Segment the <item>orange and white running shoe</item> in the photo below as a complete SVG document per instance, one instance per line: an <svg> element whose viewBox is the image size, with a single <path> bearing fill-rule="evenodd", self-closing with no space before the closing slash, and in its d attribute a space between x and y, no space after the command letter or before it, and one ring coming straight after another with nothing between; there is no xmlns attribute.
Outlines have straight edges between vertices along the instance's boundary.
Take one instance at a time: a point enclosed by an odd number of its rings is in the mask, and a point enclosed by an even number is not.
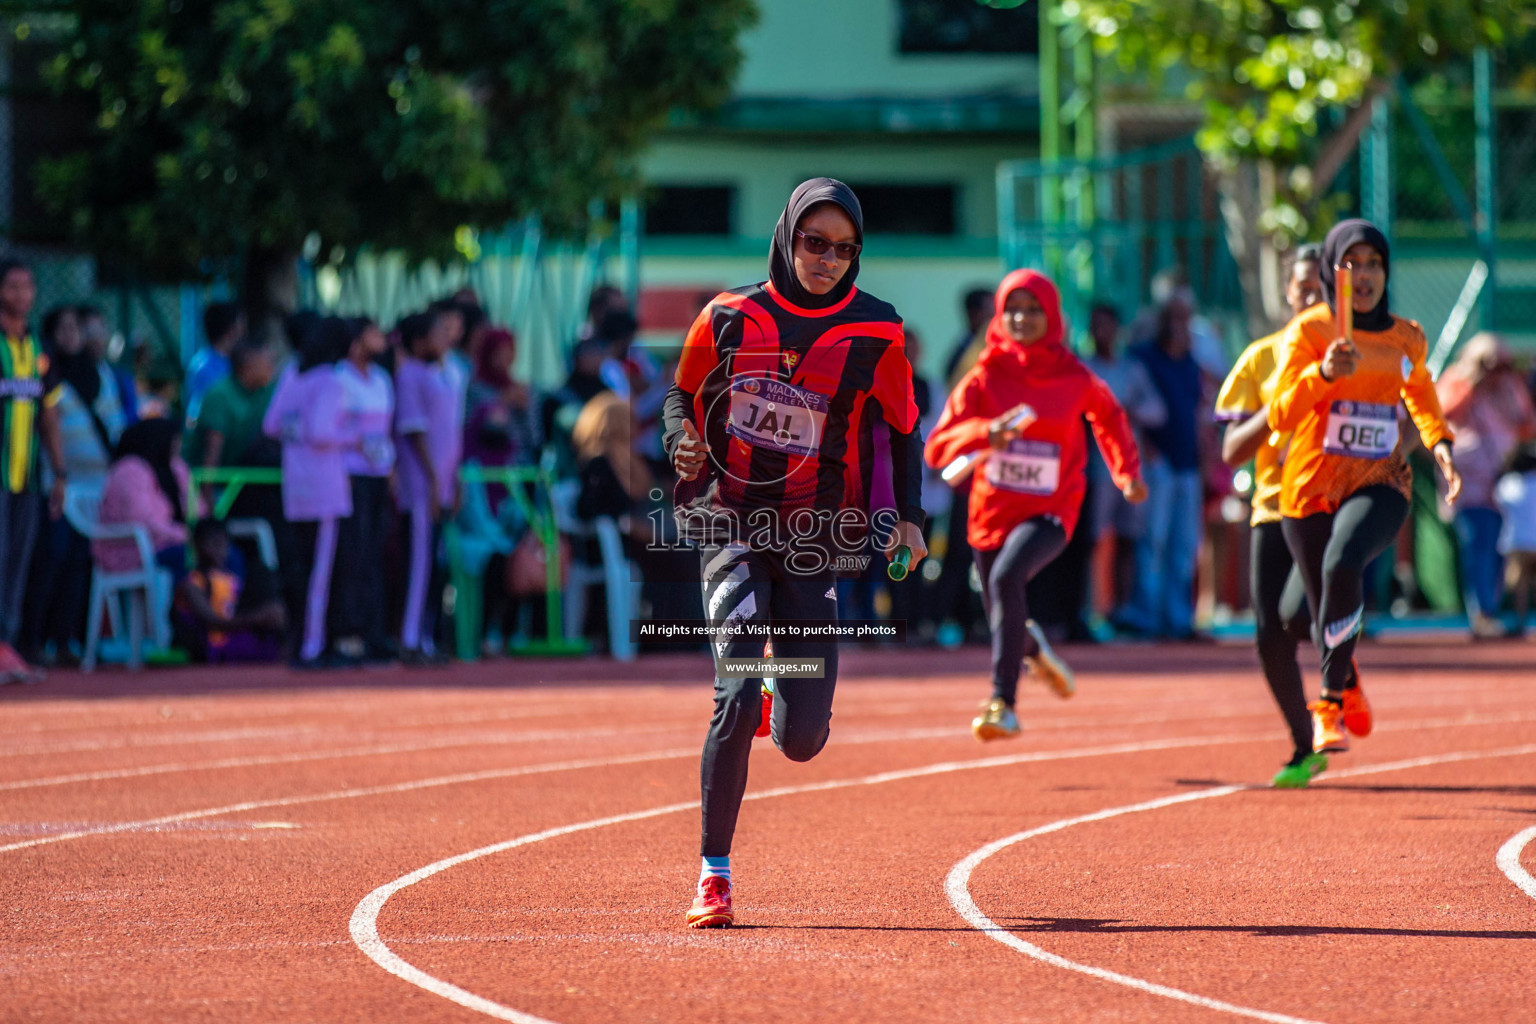
<svg viewBox="0 0 1536 1024"><path fill-rule="evenodd" d="M1312 715L1314 734L1314 753L1341 753L1349 750L1349 737L1343 722L1344 716L1343 707L1328 700L1319 700L1309 703L1308 708Z"/></svg>
<svg viewBox="0 0 1536 1024"><path fill-rule="evenodd" d="M687 927L695 929L729 927L733 922L731 882L722 876L710 875L701 882L701 889L686 916Z"/></svg>
<svg viewBox="0 0 1536 1024"><path fill-rule="evenodd" d="M1360 684L1360 677L1358 666L1352 659L1352 665L1356 685L1344 691L1342 697L1343 722L1349 733L1362 738L1371 734L1373 724L1371 708L1368 700Z"/></svg>

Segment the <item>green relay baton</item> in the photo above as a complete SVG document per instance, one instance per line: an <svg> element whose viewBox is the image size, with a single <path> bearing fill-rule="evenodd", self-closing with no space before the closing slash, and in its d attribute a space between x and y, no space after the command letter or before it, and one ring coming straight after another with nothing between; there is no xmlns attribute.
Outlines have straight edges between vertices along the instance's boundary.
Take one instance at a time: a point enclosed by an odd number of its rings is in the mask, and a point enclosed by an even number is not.
<svg viewBox="0 0 1536 1024"><path fill-rule="evenodd" d="M887 572L888 576L892 581L899 582L906 578L909 572L912 554L910 547L903 545L898 548L888 565Z"/></svg>

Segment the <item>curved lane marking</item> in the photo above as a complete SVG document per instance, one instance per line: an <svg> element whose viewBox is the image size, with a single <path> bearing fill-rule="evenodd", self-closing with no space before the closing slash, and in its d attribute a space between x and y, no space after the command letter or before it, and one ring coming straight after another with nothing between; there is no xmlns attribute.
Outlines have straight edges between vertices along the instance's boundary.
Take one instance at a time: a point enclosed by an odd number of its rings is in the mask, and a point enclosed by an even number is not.
<svg viewBox="0 0 1536 1024"><path fill-rule="evenodd" d="M1496 857L1497 866L1521 891L1536 900L1536 878L1520 864L1520 859L1524 848L1536 838L1536 825L1518 833L1507 841L1499 850Z"/></svg>
<svg viewBox="0 0 1536 1024"><path fill-rule="evenodd" d="M1019 842L1079 825L1265 787L1230 785L1191 792L1060 820L996 840L973 852L954 866L945 880L945 892L955 910L971 925L1002 944L1044 963L1150 994L1222 1012L1278 1024L1318 1024L1306 1019L1237 1005L1071 960L1021 939L986 916L971 897L968 886L972 873L984 860ZM1386 773L1420 767L1489 758L1518 756L1536 753L1536 744L1500 750L1459 752L1363 766L1331 772L1324 779L1333 779ZM1515 837L1500 852L1500 866L1510 873L1503 860L1518 839L1536 837L1536 827ZM1528 891L1536 897L1536 880Z"/></svg>
<svg viewBox="0 0 1536 1024"><path fill-rule="evenodd" d="M373 890L357 905L349 923L350 934L361 951L387 972L407 982L457 1004L498 1019L521 1024L553 1024L547 1020L495 1002L425 972L396 954L378 934L378 917L387 901L397 892L460 864L545 840L622 823L637 821L698 808L700 801L694 800L557 827L472 850L425 866ZM1237 736L1192 737L1056 751L1040 751L961 761L952 761L852 778L776 788L745 794L745 802L945 774L961 771L1042 762L1203 746L1219 743L1254 742L1273 738L1273 734Z"/></svg>
<svg viewBox="0 0 1536 1024"><path fill-rule="evenodd" d="M697 808L699 801L689 801L557 827L472 850L425 866L373 890L357 905L349 922L349 932L357 947L387 973L465 1008L515 1024L557 1024L549 1020L504 1005L429 974L395 953L378 933L378 917L388 900L396 893L451 868L481 858L550 839L613 825L647 819ZM944 774L957 771L1048 760L1167 749L1204 743L1253 741L1259 737L1212 737L1200 741L1193 738L1070 751L1040 752L938 764L854 778L771 789L745 795L744 800L756 800ZM1025 951L1050 963L1187 1002L1279 1024L1320 1024L1313 1021L1241 1007L1070 961L1021 941L999 928L975 910L985 925L972 924L1006 945L1030 947ZM1250 787L1224 786L1064 820L983 847L990 854L1029 835L1061 830L1071 825L1240 791ZM1536 744L1506 750L1457 752L1332 772L1334 778L1385 772L1442 763L1536 753ZM951 893L957 872L969 859L952 869L945 888Z"/></svg>

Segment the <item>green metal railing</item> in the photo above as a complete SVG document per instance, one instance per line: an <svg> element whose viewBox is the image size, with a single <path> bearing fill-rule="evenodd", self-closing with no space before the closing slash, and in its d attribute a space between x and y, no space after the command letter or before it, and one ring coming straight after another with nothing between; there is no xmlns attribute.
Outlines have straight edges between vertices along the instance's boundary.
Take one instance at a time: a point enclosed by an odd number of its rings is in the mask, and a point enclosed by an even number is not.
<svg viewBox="0 0 1536 1024"><path fill-rule="evenodd" d="M1216 186L1191 138L1118 156L1093 159L1006 161L997 167L998 228L1002 259L1007 267L1036 267L1051 275L1060 286L1065 311L1078 328L1087 327L1086 308L1093 299L1109 299L1127 316L1150 298L1152 281L1159 271L1181 266L1205 308L1241 308L1235 265L1227 251Z"/></svg>
<svg viewBox="0 0 1536 1024"><path fill-rule="evenodd" d="M281 484L282 474L280 469L251 467L224 467L193 470L189 476L188 490L184 507L188 526L194 524L198 518L198 495L206 486L223 488L213 501L209 511L213 518L221 520L227 518L235 502L246 486L277 486Z"/></svg>
<svg viewBox="0 0 1536 1024"><path fill-rule="evenodd" d="M546 639L518 645L511 652L521 656L584 654L588 646L580 639L571 641L564 639L559 528L550 501L550 479L544 470L532 468L496 468L471 465L460 470L460 481L465 484L504 486L544 548L546 571ZM455 591L455 639L459 660L472 661L478 657L483 633L483 578L465 573L459 559L453 559L452 580Z"/></svg>
<svg viewBox="0 0 1536 1024"><path fill-rule="evenodd" d="M546 639L518 645L511 653L528 656L562 655L584 653L588 647L583 640L568 641L564 639L559 528L550 501L550 481L546 472L532 468L494 468L467 466L460 470L459 480L466 485L504 485L546 552ZM280 486L283 472L278 468L224 467L192 470L189 477L185 508L189 527L198 520L199 495L205 487L219 489L208 509L215 519L226 519L242 491L248 486ZM474 661L479 653L483 622L482 577L467 573L456 558L450 572L455 593L454 616L456 652L461 660Z"/></svg>

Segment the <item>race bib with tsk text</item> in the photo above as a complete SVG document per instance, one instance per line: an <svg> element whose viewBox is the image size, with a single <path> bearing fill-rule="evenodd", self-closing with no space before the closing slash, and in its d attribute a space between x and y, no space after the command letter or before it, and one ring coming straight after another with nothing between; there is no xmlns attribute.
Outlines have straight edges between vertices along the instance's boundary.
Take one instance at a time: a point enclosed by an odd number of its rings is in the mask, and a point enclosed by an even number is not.
<svg viewBox="0 0 1536 1024"><path fill-rule="evenodd" d="M1006 449L992 453L986 462L985 473L987 480L998 488L1036 496L1050 496L1058 489L1060 470L1060 445L1047 442L1016 439L1011 441Z"/></svg>
<svg viewBox="0 0 1536 1024"><path fill-rule="evenodd" d="M1396 449L1398 438L1396 405L1338 400L1330 405L1324 448L1326 454L1373 459L1384 459Z"/></svg>
<svg viewBox="0 0 1536 1024"><path fill-rule="evenodd" d="M824 431L829 402L826 396L794 385L766 378L743 377L732 380L727 432L749 444L799 456L809 456L817 453Z"/></svg>

